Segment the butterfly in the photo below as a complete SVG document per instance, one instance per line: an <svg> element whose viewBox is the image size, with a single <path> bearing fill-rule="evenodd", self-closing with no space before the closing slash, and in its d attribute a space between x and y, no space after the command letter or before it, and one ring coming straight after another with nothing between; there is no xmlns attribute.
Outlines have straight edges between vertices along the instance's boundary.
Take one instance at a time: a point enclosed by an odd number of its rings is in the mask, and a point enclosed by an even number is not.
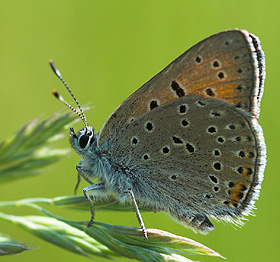
<svg viewBox="0 0 280 262"><path fill-rule="evenodd" d="M90 185L82 189L90 204L91 219L88 225L91 226L94 220L94 195L106 196L110 192L122 203L133 203L144 237L147 238L147 231L138 208L138 204L155 211L165 211L182 224L196 232L206 234L215 228L210 219L223 220L241 225L244 215L250 214L256 199L258 198L266 162L266 148L262 130L258 121L265 76L264 54L258 38L244 30L229 30L210 36L189 49L136 91L117 107L104 124L100 132L96 133L93 127L88 124L82 108L52 61L51 68L64 84L78 105L77 111L54 90L53 94L75 112L83 120L85 127L76 132L70 127L70 144L81 157L80 163L76 167L79 176L85 179ZM97 178L99 183L91 182Z"/></svg>

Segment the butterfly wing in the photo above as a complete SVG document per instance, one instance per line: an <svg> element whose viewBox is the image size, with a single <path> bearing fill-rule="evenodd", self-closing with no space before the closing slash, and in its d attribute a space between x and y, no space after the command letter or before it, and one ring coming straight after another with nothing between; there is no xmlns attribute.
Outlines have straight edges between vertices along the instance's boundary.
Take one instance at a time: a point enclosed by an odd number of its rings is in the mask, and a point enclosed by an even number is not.
<svg viewBox="0 0 280 262"><path fill-rule="evenodd" d="M264 69L263 55L256 38L247 32L235 30L220 33L212 36L199 43L187 51L134 93L115 110L104 125L98 139L98 145L112 162L121 167L134 182L133 190L137 201L156 210L165 210L198 231L207 232L213 228L207 217L219 218L231 221L237 221L240 215L249 213L258 194L260 183L262 179L265 162L265 147L261 128L258 124L259 105L263 91Z"/></svg>

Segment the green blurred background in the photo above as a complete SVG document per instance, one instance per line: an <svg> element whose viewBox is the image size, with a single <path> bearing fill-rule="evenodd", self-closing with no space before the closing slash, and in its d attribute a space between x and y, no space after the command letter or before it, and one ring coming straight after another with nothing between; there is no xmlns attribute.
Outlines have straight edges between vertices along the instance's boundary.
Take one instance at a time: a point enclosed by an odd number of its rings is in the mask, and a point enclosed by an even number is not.
<svg viewBox="0 0 280 262"><path fill-rule="evenodd" d="M81 104L91 103L94 107L87 115L88 120L98 131L109 115L122 101L184 51L202 39L220 31L236 28L245 29L259 36L266 56L267 76L261 110L260 122L263 127L268 150L268 161L260 198L257 202L256 218L252 216L242 229L220 223L215 223L216 229L207 236L196 234L173 221L169 216L163 213L144 213L143 217L147 227L157 228L188 237L200 242L219 252L230 261L279 261L280 229L279 225L280 211L279 204L280 198L279 189L280 177L278 169L280 116L279 61L280 22L279 17L280 2L255 0L249 1L236 0L232 1L162 1L125 1L121 0L95 1L91 0L77 1L0 0L0 7L0 74L1 120L0 139L2 140L29 120L39 116L47 116L64 107L50 93L52 88L58 89L70 102L71 100L49 67L48 60L53 59L78 98ZM72 194L76 179L75 166L80 158L73 152L72 156L54 165L49 171L37 176L8 184L0 185L0 200L13 200L32 197L52 197ZM40 248L12 257L1 258L4 261L88 261L88 259L73 254L41 240L13 225L0 220L0 232L6 233L27 244ZM114 224L138 226L135 214L110 213L100 212L95 216L98 221ZM56 213L70 219L85 220L89 218L89 212L79 213L56 209ZM219 258L200 257L192 257L192 259L206 261L223 261ZM4 210L12 214L30 214L31 210ZM69 147L67 138L59 146Z"/></svg>

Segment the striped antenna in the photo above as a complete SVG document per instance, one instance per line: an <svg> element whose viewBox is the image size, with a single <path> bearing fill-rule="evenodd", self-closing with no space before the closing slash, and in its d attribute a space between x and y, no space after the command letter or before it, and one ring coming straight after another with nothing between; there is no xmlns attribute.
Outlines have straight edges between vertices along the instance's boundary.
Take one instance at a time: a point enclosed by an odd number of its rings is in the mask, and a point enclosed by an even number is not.
<svg viewBox="0 0 280 262"><path fill-rule="evenodd" d="M64 85L74 100L78 107L80 111L81 112L79 112L66 101L56 90L52 90L52 94L60 101L63 103L79 116L84 123L87 129L88 129L88 126L87 121L81 106L69 87L66 82L63 78L59 70L57 69L52 60L50 60L49 63L52 69L55 74L61 81Z"/></svg>

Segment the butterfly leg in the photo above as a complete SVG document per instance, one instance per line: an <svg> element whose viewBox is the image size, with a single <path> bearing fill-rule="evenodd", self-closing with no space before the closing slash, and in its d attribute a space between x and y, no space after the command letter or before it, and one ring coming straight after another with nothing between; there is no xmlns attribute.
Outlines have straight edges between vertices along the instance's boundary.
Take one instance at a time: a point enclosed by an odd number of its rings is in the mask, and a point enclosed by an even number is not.
<svg viewBox="0 0 280 262"><path fill-rule="evenodd" d="M77 177L77 181L74 191L74 195L76 195L76 192L80 183L81 179L82 176L86 182L87 181L89 184L93 184L89 178L89 177L93 175L91 175L91 170L84 165L82 165L83 161L81 158L79 165L76 165L76 169L78 172Z"/></svg>
<svg viewBox="0 0 280 262"><path fill-rule="evenodd" d="M94 220L95 211L94 210L94 202L92 198L90 196L88 192L92 191L104 193L105 190L104 183L100 183L96 184L92 184L84 188L83 191L85 198L89 201L91 214L91 218L87 226L89 227L93 224Z"/></svg>
<svg viewBox="0 0 280 262"><path fill-rule="evenodd" d="M125 191L125 193L129 193L130 196L133 203L133 204L137 217L138 220L141 228L142 230L143 235L145 239L148 239L147 233L147 229L146 229L142 218L136 201L133 193L131 189L129 189Z"/></svg>
<svg viewBox="0 0 280 262"><path fill-rule="evenodd" d="M81 176L79 172L78 171L77 177L77 181L76 185L74 189L74 195L76 195L77 190L79 186L81 180Z"/></svg>
<svg viewBox="0 0 280 262"><path fill-rule="evenodd" d="M76 165L76 169L78 172L78 182L76 187L77 187L79 182L80 182L80 176L82 176L84 180L90 184L94 184L93 183L90 179L90 178L94 178L94 176L91 169L88 166L84 165L80 165L82 164L82 160L81 160L79 165Z"/></svg>

